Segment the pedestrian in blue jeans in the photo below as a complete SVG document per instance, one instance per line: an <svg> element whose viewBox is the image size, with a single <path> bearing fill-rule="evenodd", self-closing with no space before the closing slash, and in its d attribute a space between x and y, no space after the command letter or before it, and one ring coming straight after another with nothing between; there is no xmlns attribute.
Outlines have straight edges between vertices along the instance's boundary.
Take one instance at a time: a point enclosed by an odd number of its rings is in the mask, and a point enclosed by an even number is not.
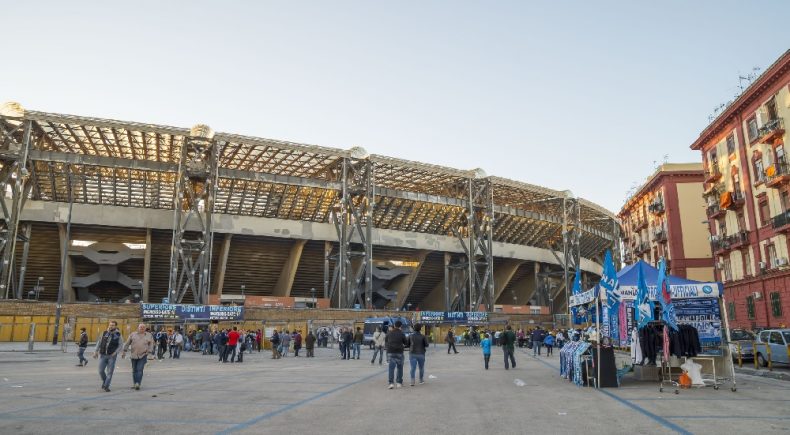
<svg viewBox="0 0 790 435"><path fill-rule="evenodd" d="M101 389L106 392L110 392L110 386L115 366L117 355L121 348L123 341L120 331L118 330L116 321L110 321L107 330L103 333L101 337L97 342L95 350L93 354L93 358L100 358L98 370L102 381Z"/></svg>
<svg viewBox="0 0 790 435"><path fill-rule="evenodd" d="M411 371L410 369L411 386L415 386L415 372L417 367L419 367L419 383L424 385L424 367L426 350L429 346L428 342L425 336L421 334L422 325L418 323L414 325L414 331L409 338L410 344L410 359Z"/></svg>
<svg viewBox="0 0 790 435"><path fill-rule="evenodd" d="M405 336L401 330L402 322L398 319L392 328L388 332L385 341L389 359L388 376L389 383L388 388L390 389L402 387L404 355L403 354L405 347L408 344Z"/></svg>
<svg viewBox="0 0 790 435"><path fill-rule="evenodd" d="M357 327L354 335L353 336L353 353L352 358L360 359L361 351L361 347L364 340L364 335L360 327Z"/></svg>
<svg viewBox="0 0 790 435"><path fill-rule="evenodd" d="M154 341L153 337L146 329L145 324L140 323L138 327L137 331L131 334L124 345L121 355L124 359L128 350L131 354L130 357L132 366L133 386L134 390L139 390L142 380L144 367L147 361L149 354L153 355Z"/></svg>
<svg viewBox="0 0 790 435"><path fill-rule="evenodd" d="M87 365L88 359L84 357L84 354L88 344L88 338L85 327L81 327L81 333L80 338L78 346L78 353L79 363L77 366L83 367L83 366Z"/></svg>

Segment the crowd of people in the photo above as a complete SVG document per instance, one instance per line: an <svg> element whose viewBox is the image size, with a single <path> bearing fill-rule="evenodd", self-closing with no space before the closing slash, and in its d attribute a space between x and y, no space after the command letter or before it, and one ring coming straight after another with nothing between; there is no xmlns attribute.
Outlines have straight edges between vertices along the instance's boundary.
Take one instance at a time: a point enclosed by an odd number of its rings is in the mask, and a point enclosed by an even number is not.
<svg viewBox="0 0 790 435"><path fill-rule="evenodd" d="M261 330L246 330L235 327L214 330L200 328L182 332L181 328L167 329L160 327L155 333L143 323L124 341L116 322L112 321L96 343L93 357L98 359L102 390L109 392L113 373L118 353L124 359L129 352L132 367L133 389L140 390L145 364L150 359L163 360L166 353L170 359L179 359L182 351L199 352L203 355L216 355L221 363L242 363L244 354L263 350L263 334ZM541 356L545 347L545 356L552 356L554 347L561 347L568 338L581 332L574 330L545 330L539 326L528 330L520 329L515 331L508 325L501 329L479 329L473 326L465 330L457 338L453 328L449 329L445 337L448 353L457 353L456 340L470 347L481 347L485 370L489 369L492 347L502 347L505 370L516 367L515 347L531 347L534 356ZM372 337L371 344L373 351L370 363L382 365L385 357L388 365L388 389L400 388L403 384L404 350L409 349L410 376L411 385L424 384L425 358L429 343L428 338L422 333L423 325L415 324L411 335L403 334L401 321L396 321L393 325L377 328ZM302 330L274 329L270 337L272 360L287 357L291 352L296 358L304 346L306 358L313 358L315 346L325 346L332 334L325 329L318 330L316 335L311 329L303 337ZM365 337L361 328L341 327L336 335L340 360L360 359ZM88 335L83 327L78 340L78 366L83 367L89 362L84 355L88 345Z"/></svg>

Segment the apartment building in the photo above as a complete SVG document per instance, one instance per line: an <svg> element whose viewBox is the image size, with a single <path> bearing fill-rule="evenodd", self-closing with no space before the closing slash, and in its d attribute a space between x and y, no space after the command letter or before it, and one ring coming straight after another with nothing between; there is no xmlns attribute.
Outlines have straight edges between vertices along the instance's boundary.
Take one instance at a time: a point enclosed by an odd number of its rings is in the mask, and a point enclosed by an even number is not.
<svg viewBox="0 0 790 435"><path fill-rule="evenodd" d="M661 165L626 203L618 214L623 224L624 248L624 260L628 265L641 259L655 266L661 257L667 259L670 274L694 280L709 281L713 280L713 262L708 242L710 233L704 223L706 218L704 203L702 196L704 173L702 163L673 163Z"/></svg>
<svg viewBox="0 0 790 435"><path fill-rule="evenodd" d="M758 78L704 130L690 148L701 151L705 173L704 197L711 236L710 245L714 255L716 279L724 283L727 308L731 324L746 327L777 327L790 324L790 272L788 236L790 232L790 163L784 147L788 138L784 123L790 116L790 49Z"/></svg>

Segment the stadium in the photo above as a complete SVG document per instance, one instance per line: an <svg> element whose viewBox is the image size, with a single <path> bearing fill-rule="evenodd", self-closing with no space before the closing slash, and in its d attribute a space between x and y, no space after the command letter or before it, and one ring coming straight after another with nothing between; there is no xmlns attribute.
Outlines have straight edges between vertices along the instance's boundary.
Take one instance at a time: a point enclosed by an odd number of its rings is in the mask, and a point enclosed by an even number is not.
<svg viewBox="0 0 790 435"><path fill-rule="evenodd" d="M0 110L0 180L3 184L2 210L0 298L69 302L243 303L346 308L501 311L539 308L550 313L564 313L576 268L588 286L600 275L603 253L611 248L617 261L620 228L616 217L602 207L563 191L493 176L480 169L464 170L370 154L363 148L340 149L218 132L205 125L181 128L26 110L18 103L5 103Z"/></svg>

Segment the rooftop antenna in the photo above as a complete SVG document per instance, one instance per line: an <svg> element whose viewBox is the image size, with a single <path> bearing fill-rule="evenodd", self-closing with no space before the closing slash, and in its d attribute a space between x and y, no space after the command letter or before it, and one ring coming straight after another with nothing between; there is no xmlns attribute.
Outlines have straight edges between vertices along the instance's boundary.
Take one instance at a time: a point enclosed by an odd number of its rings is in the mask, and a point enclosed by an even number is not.
<svg viewBox="0 0 790 435"><path fill-rule="evenodd" d="M663 163L665 164L669 163L668 162L669 155L668 154L664 154L663 157Z"/></svg>
<svg viewBox="0 0 790 435"><path fill-rule="evenodd" d="M741 93L750 85L752 81L756 80L759 70L760 72L760 67L753 67L751 72L745 75L739 75L739 86ZM744 82L746 82L746 86L744 86Z"/></svg>

